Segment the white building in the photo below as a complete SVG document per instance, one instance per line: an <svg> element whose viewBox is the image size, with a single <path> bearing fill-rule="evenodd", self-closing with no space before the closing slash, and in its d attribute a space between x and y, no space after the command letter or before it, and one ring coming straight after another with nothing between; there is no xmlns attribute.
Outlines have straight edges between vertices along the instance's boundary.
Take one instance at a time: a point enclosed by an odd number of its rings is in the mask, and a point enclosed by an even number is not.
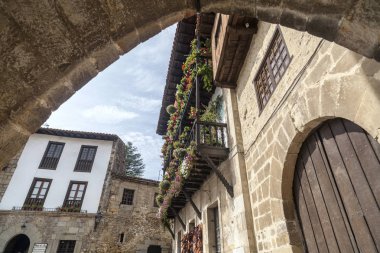
<svg viewBox="0 0 380 253"><path fill-rule="evenodd" d="M46 210L59 209L64 211L96 213L98 209L107 170L109 166L113 142L117 140L118 136L114 135L52 129L40 129L37 133L32 135L29 139L21 154L15 171L0 203L0 210L22 209L25 210Z"/></svg>
<svg viewBox="0 0 380 253"><path fill-rule="evenodd" d="M167 253L170 248L170 234L160 226L160 221L156 218L157 206L153 203L158 189L158 182L153 180L125 176L125 144L117 135L98 133L41 128L31 136L20 154L13 159L8 166L0 170L0 253L71 253L92 252L107 253L134 252L138 253L147 252Z"/></svg>

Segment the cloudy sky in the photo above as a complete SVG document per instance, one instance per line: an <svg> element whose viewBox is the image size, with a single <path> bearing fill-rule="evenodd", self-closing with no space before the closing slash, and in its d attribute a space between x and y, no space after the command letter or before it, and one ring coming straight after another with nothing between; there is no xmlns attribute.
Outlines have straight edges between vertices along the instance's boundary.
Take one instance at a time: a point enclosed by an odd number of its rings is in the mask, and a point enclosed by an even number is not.
<svg viewBox="0 0 380 253"><path fill-rule="evenodd" d="M162 138L155 133L157 124L170 56L176 25L168 28L149 40L141 44L100 73L67 101L56 111L50 117L45 123L54 128L111 133L119 135L125 141L132 141L143 157L146 168L144 177L157 180L161 169L160 151L162 143Z"/></svg>

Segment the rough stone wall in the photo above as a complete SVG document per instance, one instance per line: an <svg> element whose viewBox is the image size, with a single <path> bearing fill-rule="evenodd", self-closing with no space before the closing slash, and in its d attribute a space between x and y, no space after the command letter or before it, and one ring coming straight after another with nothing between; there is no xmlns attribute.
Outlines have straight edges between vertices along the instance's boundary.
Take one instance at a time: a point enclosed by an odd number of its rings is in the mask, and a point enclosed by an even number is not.
<svg viewBox="0 0 380 253"><path fill-rule="evenodd" d="M81 1L77 3L57 1L0 1L0 56L0 70L2 74L0 78L0 95L0 165L6 164L20 149L30 135L36 131L52 112L90 80L125 53L170 25L195 13L195 1L185 0L180 1L176 0L122 0L117 2L103 1ZM205 12L219 12L229 14L238 14L256 17L260 20L283 25L328 39L362 54L380 60L380 14L380 2L375 0L289 1L277 1L257 0L254 5L251 0L230 1L226 0L203 0L200 9Z"/></svg>
<svg viewBox="0 0 380 253"><path fill-rule="evenodd" d="M302 252L301 238L298 230L292 195L293 172L300 147L310 132L327 119L335 117L341 117L352 121L364 128L371 136L380 142L380 64L372 60L363 57L338 45L307 34L281 27L292 60L289 66L265 108L260 114L257 103L253 81L274 32L275 26L260 21L258 33L254 38L239 79L236 91L244 146L244 151L254 224L258 252Z"/></svg>
<svg viewBox="0 0 380 253"><path fill-rule="evenodd" d="M0 176L0 202L9 184L12 177L17 166L18 161L22 151L20 151L16 156L12 158L8 164L2 168L1 167Z"/></svg>
<svg viewBox="0 0 380 253"><path fill-rule="evenodd" d="M76 244L75 253L79 253L83 242L89 240L89 235L94 227L94 214L56 213L25 211L0 211L0 250L4 249L9 240L18 234L25 234L29 237L31 244L29 251L31 253L34 243L47 243L48 245L46 253L55 252L58 246L59 240L77 240Z"/></svg>
<svg viewBox="0 0 380 253"><path fill-rule="evenodd" d="M132 252L145 253L150 245L161 245L163 253L171 252L170 246L171 242L171 234L161 225L160 221L156 216L158 208L153 206L154 202L154 195L158 190L158 182L140 183L131 181L119 176L113 176L111 183L109 204L100 224L96 232L91 236L92 240L88 241L84 247L90 252L97 252L102 253L111 252L115 253L122 252ZM133 205L125 205L121 203L124 188L135 190L134 194ZM124 233L124 242L119 241L121 233Z"/></svg>
<svg viewBox="0 0 380 253"><path fill-rule="evenodd" d="M117 139L113 144L105 180L103 187L100 203L100 208L101 212L106 212L107 209L110 201L110 197L112 184L112 175L114 174L118 175L122 175L125 170L125 146L124 142L120 139Z"/></svg>

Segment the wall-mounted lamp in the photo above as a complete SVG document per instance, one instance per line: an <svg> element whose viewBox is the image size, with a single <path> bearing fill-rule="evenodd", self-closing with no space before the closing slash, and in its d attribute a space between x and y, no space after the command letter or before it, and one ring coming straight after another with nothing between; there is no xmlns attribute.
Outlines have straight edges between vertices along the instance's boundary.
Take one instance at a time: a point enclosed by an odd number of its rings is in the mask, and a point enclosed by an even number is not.
<svg viewBox="0 0 380 253"><path fill-rule="evenodd" d="M26 227L25 221L21 226L21 229L25 229Z"/></svg>
<svg viewBox="0 0 380 253"><path fill-rule="evenodd" d="M95 216L95 224L94 229L95 231L100 222L103 216L100 210L99 209Z"/></svg>

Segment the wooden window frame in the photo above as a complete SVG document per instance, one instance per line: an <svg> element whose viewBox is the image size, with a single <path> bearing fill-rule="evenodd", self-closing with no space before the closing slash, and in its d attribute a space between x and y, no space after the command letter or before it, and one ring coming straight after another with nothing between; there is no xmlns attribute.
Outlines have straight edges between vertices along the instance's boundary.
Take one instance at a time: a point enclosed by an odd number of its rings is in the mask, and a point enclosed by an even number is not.
<svg viewBox="0 0 380 253"><path fill-rule="evenodd" d="M123 191L122 200L121 198L121 203L122 205L133 205L134 197L135 190L133 189L124 188ZM127 198L124 198L124 197L128 191L131 192L132 192L132 199L130 204L129 203L127 200ZM124 202L125 199L125 204Z"/></svg>
<svg viewBox="0 0 380 253"><path fill-rule="evenodd" d="M93 165L96 155L98 146L82 145L78 156L77 159L76 164L74 170L76 172L84 172L91 173ZM94 149L95 149L94 155L92 160L81 160L82 153L85 148ZM85 165L89 167L88 168L82 169L83 165L80 165L81 161L90 161L90 165Z"/></svg>
<svg viewBox="0 0 380 253"><path fill-rule="evenodd" d="M84 181L70 181L65 198L65 199L62 206L63 211L74 212L80 212L83 204L84 199L88 184L88 182ZM73 184L83 185L85 186L83 192L79 207L74 207L66 204L69 200L70 202L69 198L70 194ZM77 190L74 198L76 198L78 191L79 190ZM79 201L74 199L74 200L73 201Z"/></svg>
<svg viewBox="0 0 380 253"><path fill-rule="evenodd" d="M42 178L34 178L31 185L22 207L23 210L42 211L43 209L44 203L46 199L46 197L49 191L52 181L52 179ZM42 189L43 184L46 182L48 182L49 183L45 193L44 197L39 205L33 208L34 207L29 207L27 206L31 204L27 202L34 202L32 201L28 201L31 199L41 199L39 198L31 198L32 193L35 188L35 186L38 181L40 181L42 182L41 186L38 191L37 195L38 197Z"/></svg>
<svg viewBox="0 0 380 253"><path fill-rule="evenodd" d="M51 141L49 141L44 153L44 154L39 165L39 169L47 169L54 170L56 169L63 151L65 144L66 143ZM48 167L44 166L45 160L47 159L47 155L50 148L52 144L58 145L62 145L62 149L57 159L56 157L55 159L57 160L51 164L54 166Z"/></svg>
<svg viewBox="0 0 380 253"><path fill-rule="evenodd" d="M59 240L59 241L56 252L59 253L68 253L75 252L76 242L76 240ZM68 246L65 247L67 248L61 249L60 248L61 242L74 242L74 246L72 250L73 251L67 251Z"/></svg>
<svg viewBox="0 0 380 253"><path fill-rule="evenodd" d="M285 40L279 25L277 25L273 34L269 45L257 72L253 80L254 88L255 86L256 96L259 108L259 114L260 116L262 112L268 103L271 97L275 91L278 85L281 81L283 76L285 75L286 71L290 65L292 58L289 53L289 51ZM276 83L273 73L269 60L269 55L277 38L278 38L282 41L284 45L284 49L289 60L288 64L284 67L284 71L282 75L279 76L279 79ZM269 77L271 80L274 86L273 90L270 94L265 104L263 104L263 102L260 96L258 88L257 81L265 66L268 66L268 71Z"/></svg>
<svg viewBox="0 0 380 253"><path fill-rule="evenodd" d="M217 207L215 207L212 209L214 222L214 227L215 243L215 252L218 253L222 252L221 235L221 228L219 220L220 213L219 212L219 208Z"/></svg>

